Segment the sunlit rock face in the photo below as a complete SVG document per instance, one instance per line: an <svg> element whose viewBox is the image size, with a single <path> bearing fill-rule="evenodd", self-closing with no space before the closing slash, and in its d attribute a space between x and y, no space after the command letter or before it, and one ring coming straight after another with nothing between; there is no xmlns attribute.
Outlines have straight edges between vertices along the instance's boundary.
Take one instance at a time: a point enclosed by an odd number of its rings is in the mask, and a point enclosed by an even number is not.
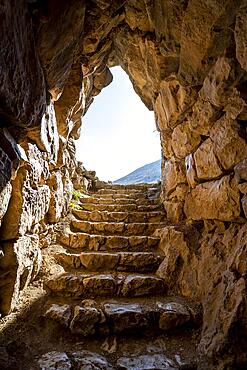
<svg viewBox="0 0 247 370"><path fill-rule="evenodd" d="M246 250L247 186L246 77L247 69L246 2L212 1L125 0L57 1L4 1L0 8L2 35L1 39L0 102L1 137L0 144L0 214L2 249L0 263L4 275L9 268L11 281L0 285L2 311L7 314L16 304L20 290L27 286L36 273L25 274L25 270L35 271L40 257L38 238L41 245L49 242L53 224L66 214L73 187L87 186L94 178L76 163L74 141L80 134L81 119L96 95L113 80L109 68L118 64L127 72L137 93L147 107L155 112L156 124L160 134L163 158L162 173L162 200L169 220L178 226L175 230L164 230L164 250L167 255L166 265L158 272L164 277L169 277L170 289L199 300L204 308L203 332L199 348L201 356L213 358L226 367L245 360L241 344L235 337L246 338ZM22 274L28 276L25 284L20 284ZM183 262L176 273L177 260Z"/></svg>

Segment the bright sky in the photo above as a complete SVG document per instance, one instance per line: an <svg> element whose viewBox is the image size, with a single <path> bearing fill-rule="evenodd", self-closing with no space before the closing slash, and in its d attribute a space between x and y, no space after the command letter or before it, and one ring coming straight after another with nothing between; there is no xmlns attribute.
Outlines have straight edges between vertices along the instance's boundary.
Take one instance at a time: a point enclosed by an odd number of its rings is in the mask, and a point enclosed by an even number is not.
<svg viewBox="0 0 247 370"><path fill-rule="evenodd" d="M160 159L160 142L159 135L155 128L154 113L148 110L135 92L127 75L120 67L115 67L110 70L113 74L113 81L108 87L104 88L96 98L86 114L83 118L81 133L81 137L76 141L77 159L83 163L87 170L95 170L97 175L101 180L112 181L124 176L138 168L146 164Z"/></svg>

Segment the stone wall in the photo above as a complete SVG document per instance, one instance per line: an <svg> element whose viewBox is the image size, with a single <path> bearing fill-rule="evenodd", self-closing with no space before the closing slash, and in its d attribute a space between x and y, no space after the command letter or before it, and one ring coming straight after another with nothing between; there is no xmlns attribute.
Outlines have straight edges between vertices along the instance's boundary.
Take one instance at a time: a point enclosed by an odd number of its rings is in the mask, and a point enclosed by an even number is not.
<svg viewBox="0 0 247 370"><path fill-rule="evenodd" d="M166 263L158 272L169 281L169 289L199 300L204 308L203 331L199 350L203 356L221 359L225 367L237 360L234 355L241 342L231 339L241 326L241 337L246 339L246 266L247 170L246 45L246 1L159 0L155 1L143 0L100 0L46 1L4 0L0 7L2 33L0 63L0 117L1 121L0 160L0 200L1 244L0 265L1 269L0 304L2 312L6 313L15 307L19 293L38 273L42 257L40 248L51 240L53 225L66 214L73 189L87 184L91 177L80 164L76 163L74 140L80 136L81 118L100 91L112 81L110 66L119 65L127 72L135 90L148 108L154 110L157 128L160 133L163 160L162 173L162 198L168 217L175 226L161 230L163 250L167 255Z"/></svg>

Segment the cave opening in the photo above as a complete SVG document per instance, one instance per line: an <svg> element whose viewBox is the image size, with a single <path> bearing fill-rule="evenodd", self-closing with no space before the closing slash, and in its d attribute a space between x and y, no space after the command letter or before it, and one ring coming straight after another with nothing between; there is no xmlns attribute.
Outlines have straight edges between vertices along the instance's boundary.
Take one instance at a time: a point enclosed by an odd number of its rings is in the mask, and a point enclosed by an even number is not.
<svg viewBox="0 0 247 370"><path fill-rule="evenodd" d="M160 137L155 125L155 119L153 111L149 111L135 92L131 83L127 75L121 67L116 66L110 69L113 79L110 74L109 85L103 89L101 93L96 97L91 105L82 119L82 125L80 138L76 141L77 159L82 162L87 169L96 171L97 176L102 180L107 181L114 181L147 164L156 163L154 168L158 168L153 174L149 176L149 182L155 182L160 179L160 160L161 154Z"/></svg>

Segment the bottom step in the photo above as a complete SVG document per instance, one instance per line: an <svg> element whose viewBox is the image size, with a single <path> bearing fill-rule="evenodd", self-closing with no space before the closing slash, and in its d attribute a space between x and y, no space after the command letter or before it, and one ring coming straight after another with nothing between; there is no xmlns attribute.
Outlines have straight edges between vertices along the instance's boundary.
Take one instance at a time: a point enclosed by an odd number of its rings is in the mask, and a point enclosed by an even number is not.
<svg viewBox="0 0 247 370"><path fill-rule="evenodd" d="M47 318L52 319L69 328L73 334L78 334L84 336L88 336L96 334L107 335L111 334L130 333L140 334L144 331L149 330L160 332L165 331L170 331L185 326L191 326L198 322L198 311L184 304L173 301L162 302L162 300L156 302L152 301L146 302L144 300L138 303L122 302L111 301L98 303L93 300L83 300L80 304L73 306L66 304L50 304L43 315Z"/></svg>

